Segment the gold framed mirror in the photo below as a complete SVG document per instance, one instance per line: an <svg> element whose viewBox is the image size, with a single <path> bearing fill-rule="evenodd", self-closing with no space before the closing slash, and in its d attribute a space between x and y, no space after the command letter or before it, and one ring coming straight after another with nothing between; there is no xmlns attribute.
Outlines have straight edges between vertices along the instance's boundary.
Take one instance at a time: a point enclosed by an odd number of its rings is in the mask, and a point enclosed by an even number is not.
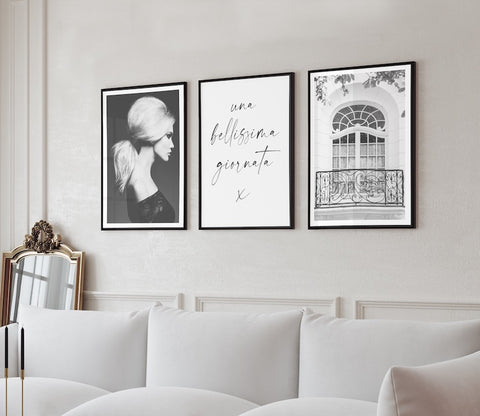
<svg viewBox="0 0 480 416"><path fill-rule="evenodd" d="M17 247L10 252L3 253L0 293L1 305L1 326L17 321L17 314L19 305L24 304L53 309L82 309L83 295L84 267L85 256L83 252L73 250L61 241L61 236L53 233L52 226L47 222L42 220L34 224L31 235L26 235L23 244Z"/></svg>

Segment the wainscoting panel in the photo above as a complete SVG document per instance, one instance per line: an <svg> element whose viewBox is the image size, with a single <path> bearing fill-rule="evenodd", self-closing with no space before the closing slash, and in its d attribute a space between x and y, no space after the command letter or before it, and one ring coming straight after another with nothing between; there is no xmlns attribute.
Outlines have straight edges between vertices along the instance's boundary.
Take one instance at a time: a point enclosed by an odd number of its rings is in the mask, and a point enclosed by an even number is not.
<svg viewBox="0 0 480 416"><path fill-rule="evenodd" d="M365 300L355 300L355 317L358 319L401 319L431 321L450 321L472 319L480 319L480 303L431 302L401 301Z"/></svg>
<svg viewBox="0 0 480 416"><path fill-rule="evenodd" d="M306 307L315 312L333 316L339 316L340 303L338 298L320 299L290 298L267 298L245 297L204 296L197 296L195 299L195 311L222 311L245 312L272 312Z"/></svg>
<svg viewBox="0 0 480 416"><path fill-rule="evenodd" d="M145 293L124 293L110 292L88 291L84 291L83 300L83 310L90 310L115 311L134 311L149 307L158 302L166 306L183 309L183 294L179 293L172 293L174 294L149 292Z"/></svg>
<svg viewBox="0 0 480 416"><path fill-rule="evenodd" d="M0 193L2 197L0 203L0 251L11 250L14 246L19 245L36 221L46 218L46 163L45 158L46 148L45 144L46 78L46 0L2 0L0 6L0 167Z"/></svg>

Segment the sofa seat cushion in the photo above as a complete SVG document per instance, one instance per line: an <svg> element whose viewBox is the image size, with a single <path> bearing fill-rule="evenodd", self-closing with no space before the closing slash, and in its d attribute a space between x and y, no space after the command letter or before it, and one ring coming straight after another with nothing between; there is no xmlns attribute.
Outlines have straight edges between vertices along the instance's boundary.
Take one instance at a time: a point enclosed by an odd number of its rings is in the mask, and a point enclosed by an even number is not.
<svg viewBox="0 0 480 416"><path fill-rule="evenodd" d="M331 398L298 398L272 403L246 412L241 416L376 416L376 411L377 407L376 403L351 399Z"/></svg>
<svg viewBox="0 0 480 416"><path fill-rule="evenodd" d="M337 397L373 401L377 401L382 380L391 366L418 366L460 357L480 350L480 320L440 323L432 322L384 320L354 320L333 318L310 313L306 313L301 320L300 346L299 397Z"/></svg>
<svg viewBox="0 0 480 416"><path fill-rule="evenodd" d="M65 414L65 416L131 416L135 415L150 416L164 415L173 416L196 416L200 415L217 416L236 416L258 406L240 398L221 393L205 390L176 387L146 387L126 390L110 394L83 404Z"/></svg>
<svg viewBox="0 0 480 416"><path fill-rule="evenodd" d="M260 404L297 397L298 393L298 381L299 333L302 310L271 313L190 312L164 307L153 307L150 313L148 332L147 371L146 386L173 386L197 388L227 393Z"/></svg>
<svg viewBox="0 0 480 416"><path fill-rule="evenodd" d="M393 367L387 373L381 387L378 406L379 416L448 416L457 415L480 416L480 351L464 357L423 366L415 367Z"/></svg>
<svg viewBox="0 0 480 416"><path fill-rule="evenodd" d="M69 410L83 403L107 394L111 392L92 386L67 380L44 378L26 377L24 381L24 414L31 416L58 416L62 415ZM8 378L8 415L21 415L21 382L20 378ZM0 379L0 391L4 393L0 395L0 408L5 410L5 379Z"/></svg>
<svg viewBox="0 0 480 416"><path fill-rule="evenodd" d="M110 312L67 310L53 310L20 305L19 312L19 324L25 328L25 366L27 376L66 379L99 387L110 391L145 386L145 373L148 309L138 312Z"/></svg>

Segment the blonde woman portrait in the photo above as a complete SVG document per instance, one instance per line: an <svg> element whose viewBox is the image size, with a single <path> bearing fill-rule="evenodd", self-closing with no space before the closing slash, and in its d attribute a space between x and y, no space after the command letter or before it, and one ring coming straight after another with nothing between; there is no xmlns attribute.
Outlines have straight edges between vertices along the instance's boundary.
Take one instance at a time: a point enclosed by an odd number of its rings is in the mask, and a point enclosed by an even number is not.
<svg viewBox="0 0 480 416"><path fill-rule="evenodd" d="M147 229L160 228L183 228L184 200L184 143L181 139L184 135L184 114L179 114L185 101L177 83L174 89L160 90L154 88L132 89L133 94L126 90L102 90L103 135L102 140L103 165L102 198L102 227L106 229L143 228Z"/></svg>

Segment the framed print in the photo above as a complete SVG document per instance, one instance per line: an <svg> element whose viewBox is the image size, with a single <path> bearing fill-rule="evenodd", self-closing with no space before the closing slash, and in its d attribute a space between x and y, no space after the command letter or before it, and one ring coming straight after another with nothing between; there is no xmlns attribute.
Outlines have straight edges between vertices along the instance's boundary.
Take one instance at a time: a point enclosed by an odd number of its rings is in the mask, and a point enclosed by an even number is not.
<svg viewBox="0 0 480 416"><path fill-rule="evenodd" d="M200 182L199 229L228 229L293 228L293 73L275 74L199 81L200 137L200 158L199 169Z"/></svg>
<svg viewBox="0 0 480 416"><path fill-rule="evenodd" d="M414 142L415 126L415 62L309 71L309 228L392 228L396 227L415 228L414 202L415 196Z"/></svg>
<svg viewBox="0 0 480 416"><path fill-rule="evenodd" d="M133 87L102 89L101 94L102 124L102 230L149 229L185 229L185 196L186 114L186 82Z"/></svg>

